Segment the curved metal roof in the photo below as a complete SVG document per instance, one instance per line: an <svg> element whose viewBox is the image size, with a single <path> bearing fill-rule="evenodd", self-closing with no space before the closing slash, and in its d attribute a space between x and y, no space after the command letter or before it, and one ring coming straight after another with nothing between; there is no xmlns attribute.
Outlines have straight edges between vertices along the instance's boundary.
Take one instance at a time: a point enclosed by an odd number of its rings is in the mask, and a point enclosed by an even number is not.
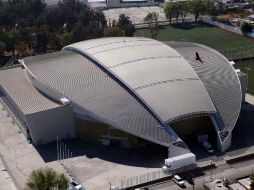
<svg viewBox="0 0 254 190"><path fill-rule="evenodd" d="M165 146L168 146L172 141L170 134L164 130L164 129L154 116L136 99L125 89L103 71L86 58L74 52L62 51L38 56L25 58L23 61L26 67L33 76L47 88L54 89L63 96L71 100L78 112L88 113L92 117L97 120L119 129L148 140Z"/></svg>
<svg viewBox="0 0 254 190"><path fill-rule="evenodd" d="M127 132L162 145L168 146L172 141L176 140L174 135L165 131L162 125L199 114L219 114L223 123L220 127L221 131L232 130L237 120L241 104L241 89L238 77L229 62L219 53L207 47L197 44L172 42L165 44L154 40L143 38L106 38L81 42L65 47L63 51L34 57L24 58L23 63L27 70L42 84L47 88L53 89L58 93L72 101L75 107L97 120ZM204 62L202 64L194 58L197 51Z"/></svg>
<svg viewBox="0 0 254 190"><path fill-rule="evenodd" d="M112 75L129 90L153 112L162 123L166 123L172 121L177 118L184 117L187 115L198 114L209 114L217 112L204 86L195 72L190 65L177 51L161 42L155 40L144 38L132 38L121 37L117 38L104 38L79 42L68 46L63 49L70 50L81 54L90 59L93 63L102 67Z"/></svg>
<svg viewBox="0 0 254 190"><path fill-rule="evenodd" d="M198 44L185 42L166 42L169 46L173 48L181 54L190 64L198 75L201 80L206 88L221 118L223 123L219 126L221 131L231 131L234 127L239 115L241 107L241 88L239 79L234 69L227 59L222 55L216 51L206 46ZM198 52L203 62L203 64L195 59L195 53Z"/></svg>

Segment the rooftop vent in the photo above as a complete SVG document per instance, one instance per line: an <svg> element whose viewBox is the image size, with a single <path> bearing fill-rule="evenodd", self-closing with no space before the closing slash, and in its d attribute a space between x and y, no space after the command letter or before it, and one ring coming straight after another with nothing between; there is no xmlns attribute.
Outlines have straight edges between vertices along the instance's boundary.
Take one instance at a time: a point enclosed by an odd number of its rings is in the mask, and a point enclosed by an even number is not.
<svg viewBox="0 0 254 190"><path fill-rule="evenodd" d="M63 105L67 105L70 104L71 101L69 99L65 98L61 98L60 101Z"/></svg>

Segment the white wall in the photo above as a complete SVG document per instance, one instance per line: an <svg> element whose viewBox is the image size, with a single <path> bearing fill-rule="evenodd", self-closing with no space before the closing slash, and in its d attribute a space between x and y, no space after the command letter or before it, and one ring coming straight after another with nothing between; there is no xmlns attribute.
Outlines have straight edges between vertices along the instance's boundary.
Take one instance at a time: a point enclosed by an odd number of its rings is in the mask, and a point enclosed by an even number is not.
<svg viewBox="0 0 254 190"><path fill-rule="evenodd" d="M33 142L35 145L46 144L55 141L57 137L67 139L71 139L76 137L76 133L75 122L73 113L71 105L66 105L48 110L26 115L28 126Z"/></svg>
<svg viewBox="0 0 254 190"><path fill-rule="evenodd" d="M227 150L231 145L232 136L232 132L229 132L228 136L226 138L222 143L221 140L218 134L217 138L217 145L220 151L223 152Z"/></svg>

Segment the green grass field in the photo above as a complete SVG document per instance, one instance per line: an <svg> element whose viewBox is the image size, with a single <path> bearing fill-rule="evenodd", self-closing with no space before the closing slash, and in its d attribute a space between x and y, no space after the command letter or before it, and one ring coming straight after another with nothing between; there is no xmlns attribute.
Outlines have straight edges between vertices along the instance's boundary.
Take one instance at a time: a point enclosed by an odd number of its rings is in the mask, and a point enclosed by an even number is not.
<svg viewBox="0 0 254 190"><path fill-rule="evenodd" d="M206 45L217 50L218 50L241 47L248 46L254 46L254 40L249 38L238 35L231 32L225 31L216 27L208 26L210 25L196 24L190 24L186 25L174 26L169 26L160 28L160 29L157 36L157 40L162 41L183 41L194 42ZM142 36L149 37L149 30L147 29L141 29L136 31L135 36Z"/></svg>
<svg viewBox="0 0 254 190"><path fill-rule="evenodd" d="M238 62L233 66L238 69L239 69L243 72L247 74L248 74L248 91L253 94L254 94L254 60L247 60L249 61L244 61Z"/></svg>

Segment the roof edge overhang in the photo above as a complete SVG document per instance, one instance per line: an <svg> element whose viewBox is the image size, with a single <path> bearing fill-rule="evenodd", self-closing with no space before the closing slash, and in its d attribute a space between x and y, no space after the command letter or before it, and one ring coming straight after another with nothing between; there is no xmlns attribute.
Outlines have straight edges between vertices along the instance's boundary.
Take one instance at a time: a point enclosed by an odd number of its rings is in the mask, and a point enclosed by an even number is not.
<svg viewBox="0 0 254 190"><path fill-rule="evenodd" d="M199 117L203 117L207 116L208 117L213 115L217 113L218 112L193 112L193 113L182 115L179 116L167 121L167 123L171 123L170 124L185 120L187 120L193 118Z"/></svg>

